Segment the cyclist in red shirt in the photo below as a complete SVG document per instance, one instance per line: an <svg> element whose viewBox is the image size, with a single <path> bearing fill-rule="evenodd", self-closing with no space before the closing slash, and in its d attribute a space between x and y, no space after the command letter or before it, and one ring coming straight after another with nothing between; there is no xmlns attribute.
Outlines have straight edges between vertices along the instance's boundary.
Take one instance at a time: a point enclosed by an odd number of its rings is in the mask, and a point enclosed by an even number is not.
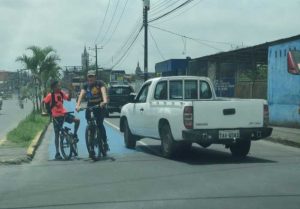
<svg viewBox="0 0 300 209"><path fill-rule="evenodd" d="M55 80L51 82L51 93L48 94L43 100L43 102L47 104L47 103L50 104L51 114L53 118L53 124L55 135L55 142L56 152L55 159L62 159L62 158L59 151L59 131L62 127L64 122L71 123L69 124L74 123L74 135L76 139L77 140L78 140L77 133L79 127L80 121L81 120L75 117L75 116L70 114L66 114L67 110L64 108L63 104L63 100L67 100L70 101L71 97L61 90L61 85L59 81ZM54 98L54 101L52 101L52 98Z"/></svg>

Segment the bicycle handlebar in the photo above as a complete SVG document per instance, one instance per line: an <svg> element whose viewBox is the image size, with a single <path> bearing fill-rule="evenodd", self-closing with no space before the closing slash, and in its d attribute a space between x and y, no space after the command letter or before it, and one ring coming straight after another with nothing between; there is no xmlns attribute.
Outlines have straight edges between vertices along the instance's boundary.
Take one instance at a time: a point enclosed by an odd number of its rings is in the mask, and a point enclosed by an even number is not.
<svg viewBox="0 0 300 209"><path fill-rule="evenodd" d="M65 114L71 114L75 112L73 111L68 111L70 112L65 112Z"/></svg>
<svg viewBox="0 0 300 209"><path fill-rule="evenodd" d="M94 105L96 106L82 108L79 109L79 112L85 110L92 110L98 108L100 108L100 105Z"/></svg>

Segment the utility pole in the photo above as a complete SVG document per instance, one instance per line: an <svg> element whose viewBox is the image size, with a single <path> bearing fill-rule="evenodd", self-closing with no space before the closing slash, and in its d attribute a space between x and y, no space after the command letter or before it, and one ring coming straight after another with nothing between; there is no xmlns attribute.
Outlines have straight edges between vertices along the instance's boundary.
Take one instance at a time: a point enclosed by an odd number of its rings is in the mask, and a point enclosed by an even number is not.
<svg viewBox="0 0 300 209"><path fill-rule="evenodd" d="M103 49L103 47L97 47L97 44L95 44L95 48L92 49L93 50L95 50L95 58L96 72L96 77L98 80L98 49ZM90 50L91 50L91 48L89 48Z"/></svg>
<svg viewBox="0 0 300 209"><path fill-rule="evenodd" d="M143 0L143 17L144 35L144 81L147 81L148 79L148 12L150 9L150 0Z"/></svg>
<svg viewBox="0 0 300 209"><path fill-rule="evenodd" d="M18 95L18 100L20 97L20 71L21 70L17 69L17 81L18 89L17 87Z"/></svg>

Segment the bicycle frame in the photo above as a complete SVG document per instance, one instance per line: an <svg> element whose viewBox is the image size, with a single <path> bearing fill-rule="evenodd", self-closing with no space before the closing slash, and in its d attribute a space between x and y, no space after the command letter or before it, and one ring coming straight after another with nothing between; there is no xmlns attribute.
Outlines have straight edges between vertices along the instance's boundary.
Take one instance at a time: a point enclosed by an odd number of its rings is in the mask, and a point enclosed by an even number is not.
<svg viewBox="0 0 300 209"><path fill-rule="evenodd" d="M86 143L89 153L91 152L91 148L93 151L96 146L98 150L99 148L99 152L97 156L92 159L97 160L100 158L100 153L101 151L104 156L107 154L104 152L103 143L99 133L100 131L97 125L96 119L93 110L96 108L100 108L99 104L98 106L97 104L96 106L84 108L85 109L90 111L91 116L89 120L88 121L87 120L88 124L86 128L86 135L88 131L92 132L91 133L92 139L90 140L87 139L88 135L87 134L86 137Z"/></svg>
<svg viewBox="0 0 300 209"><path fill-rule="evenodd" d="M76 156L78 155L76 142L74 142L74 138L73 134L69 132L71 129L65 126L65 127L63 126L65 122L65 115L63 121L62 126L59 127L59 142L61 151L63 155L66 160L69 160L73 154ZM67 155L64 149L64 141L61 140L66 139L68 145L70 149L70 151ZM57 124L58 124L58 121L54 118L53 117L53 122ZM70 114L74 112L68 112L65 114Z"/></svg>
<svg viewBox="0 0 300 209"><path fill-rule="evenodd" d="M66 127L63 127L63 126L65 122L65 116L64 117L64 121L63 119L62 127L59 127L59 133L68 134L69 134L69 132L70 128ZM52 118L53 120L57 125L58 121L53 117ZM73 111L69 112L66 112L65 115L69 114L74 113Z"/></svg>

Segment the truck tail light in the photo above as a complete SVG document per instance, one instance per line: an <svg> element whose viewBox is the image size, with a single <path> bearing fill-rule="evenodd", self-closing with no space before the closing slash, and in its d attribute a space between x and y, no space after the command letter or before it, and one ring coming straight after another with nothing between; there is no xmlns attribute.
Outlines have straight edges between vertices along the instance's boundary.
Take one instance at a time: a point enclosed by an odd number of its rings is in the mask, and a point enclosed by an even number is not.
<svg viewBox="0 0 300 209"><path fill-rule="evenodd" d="M183 117L184 123L185 128L188 129L193 129L193 107L191 106L186 106L184 109Z"/></svg>
<svg viewBox="0 0 300 209"><path fill-rule="evenodd" d="M263 122L264 126L268 126L269 124L269 109L268 105L264 105Z"/></svg>

